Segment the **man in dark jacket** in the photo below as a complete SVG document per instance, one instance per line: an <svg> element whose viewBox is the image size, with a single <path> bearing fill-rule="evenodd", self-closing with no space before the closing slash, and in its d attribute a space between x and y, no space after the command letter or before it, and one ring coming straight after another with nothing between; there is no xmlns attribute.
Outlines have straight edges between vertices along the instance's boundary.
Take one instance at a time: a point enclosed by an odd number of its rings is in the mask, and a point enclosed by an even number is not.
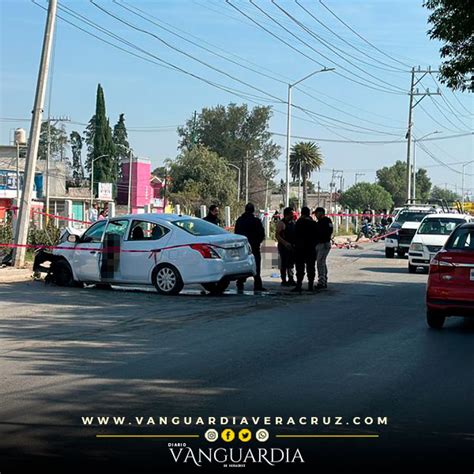
<svg viewBox="0 0 474 474"><path fill-rule="evenodd" d="M308 280L308 291L313 291L314 287L316 251L317 235L317 224L310 216L310 209L306 206L301 209L301 216L295 224L295 255L297 282L296 287L291 291L296 292L301 292L305 271L305 266Z"/></svg>
<svg viewBox="0 0 474 474"><path fill-rule="evenodd" d="M265 232L261 221L254 215L255 211L255 207L251 202L245 205L245 212L237 219L235 227L235 234L243 235L247 237L255 259L256 265L256 274L254 277L254 291L267 291L262 287L261 270L261 259L260 246L265 237ZM239 279L237 282L237 289L242 292L246 279Z"/></svg>
<svg viewBox="0 0 474 474"><path fill-rule="evenodd" d="M216 225L220 225L220 221L218 216L219 212L219 209L217 205L213 204L209 206L209 211L206 217L202 219L206 221Z"/></svg>
<svg viewBox="0 0 474 474"><path fill-rule="evenodd" d="M317 228L316 258L318 274L318 283L315 289L323 289L327 288L327 275L328 273L326 261L331 248L331 238L333 231L333 224L330 218L325 215L325 209L321 207L316 208Z"/></svg>
<svg viewBox="0 0 474 474"><path fill-rule="evenodd" d="M281 282L282 286L294 286L295 284L293 272L294 264L294 247L295 231L294 212L291 207L286 207L283 212L283 218L276 224L276 239L278 243L278 250L280 258L280 266Z"/></svg>

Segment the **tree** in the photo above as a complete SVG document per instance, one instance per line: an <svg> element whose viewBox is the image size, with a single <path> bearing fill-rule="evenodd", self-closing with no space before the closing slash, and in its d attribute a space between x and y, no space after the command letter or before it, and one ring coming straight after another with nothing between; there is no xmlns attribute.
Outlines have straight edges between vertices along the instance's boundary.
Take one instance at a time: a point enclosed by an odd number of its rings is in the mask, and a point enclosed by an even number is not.
<svg viewBox="0 0 474 474"><path fill-rule="evenodd" d="M398 160L393 166L384 168L377 170L376 175L378 180L378 184L387 190L392 196L395 206L401 206L406 202L407 186L406 180L407 170L407 166L405 162ZM431 182L425 169L419 169L416 174L416 198L423 200L427 200L431 189Z"/></svg>
<svg viewBox="0 0 474 474"><path fill-rule="evenodd" d="M91 153L88 156L87 166L90 171L92 168L92 160L101 157L94 162L94 189L98 182L107 182L116 183L118 176L118 169L116 165L115 154L115 147L112 138L112 131L106 113L105 100L103 90L100 84L98 84L96 102L96 110L93 125L89 122L90 131L86 130L86 135L88 131L93 138Z"/></svg>
<svg viewBox="0 0 474 474"><path fill-rule="evenodd" d="M182 206L189 212L198 213L200 205L216 204L220 206L230 205L235 207L237 190L235 172L227 166L226 160L214 152L201 145L197 145L190 150L184 150L174 161L169 161L170 191L170 197L173 202Z"/></svg>
<svg viewBox="0 0 474 474"><path fill-rule="evenodd" d="M82 161L82 147L83 143L81 135L76 131L72 131L69 138L71 147L72 155L72 182L74 186L79 186L82 184L84 177L84 171Z"/></svg>
<svg viewBox="0 0 474 474"><path fill-rule="evenodd" d="M448 203L451 203L460 200L460 196L456 193L450 190L446 189L444 189L438 186L434 186L431 192L431 198L434 199L439 199L444 200Z"/></svg>
<svg viewBox="0 0 474 474"><path fill-rule="evenodd" d="M94 152L95 125L96 119L94 114L89 121L84 132L84 136L83 140L87 146L87 153L85 167L90 174L91 170L91 163L93 158Z"/></svg>
<svg viewBox="0 0 474 474"><path fill-rule="evenodd" d="M115 167L117 171L117 176L121 176L123 160L128 158L129 153L128 150L130 146L128 140L128 135L126 127L125 122L124 114L122 113L119 117L118 121L114 127L113 134L113 141L116 148L115 161Z"/></svg>
<svg viewBox="0 0 474 474"><path fill-rule="evenodd" d="M392 209L394 202L389 192L379 185L365 182L360 182L351 187L344 192L342 194L339 201L343 207L353 210L360 210L368 208L371 209Z"/></svg>
<svg viewBox="0 0 474 474"><path fill-rule="evenodd" d="M298 178L301 174L303 191L303 206L307 206L307 181L312 172L316 170L319 170L323 163L323 159L318 145L312 142L297 142L292 148L290 155L290 167L291 173L294 179Z"/></svg>
<svg viewBox="0 0 474 474"><path fill-rule="evenodd" d="M271 134L268 129L271 116L271 107L257 106L250 110L246 104L238 105L231 103L227 107L221 105L211 108L203 108L201 112L189 119L184 127L179 127L178 132L180 139L180 150L189 150L198 145L204 146L240 168L242 178L245 174L245 165L248 157L250 200L263 205L267 180L273 178L275 174L275 163L281 152L281 148L271 140ZM245 179L241 179L240 195L244 195Z"/></svg>
<svg viewBox="0 0 474 474"><path fill-rule="evenodd" d="M48 133L48 122L46 121L41 124L41 127L38 152L38 160L46 160L47 156L48 142L48 135L50 132L50 158L53 160L59 160L64 157L64 151L68 142L68 138L64 128L56 126L52 124L50 126L50 130Z"/></svg>
<svg viewBox="0 0 474 474"><path fill-rule="evenodd" d="M423 5L432 11L427 21L433 26L428 32L431 39L439 40L444 43L440 50L441 57L446 59L440 68L440 80L453 90L467 90L474 91L473 73L474 69L474 11L472 0L426 0Z"/></svg>
<svg viewBox="0 0 474 474"><path fill-rule="evenodd" d="M160 178L162 178L166 176L167 172L167 170L165 166L159 166L153 170L151 174Z"/></svg>

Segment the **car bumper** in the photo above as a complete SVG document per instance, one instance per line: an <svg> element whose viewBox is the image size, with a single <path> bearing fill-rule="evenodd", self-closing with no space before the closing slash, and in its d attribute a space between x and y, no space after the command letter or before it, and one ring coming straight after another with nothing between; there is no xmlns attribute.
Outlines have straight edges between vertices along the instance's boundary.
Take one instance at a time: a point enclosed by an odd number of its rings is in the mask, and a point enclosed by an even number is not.
<svg viewBox="0 0 474 474"><path fill-rule="evenodd" d="M193 273L188 275L183 275L184 284L199 283L210 283L225 280L229 281L252 276L256 273L255 258L250 254L246 259L237 261L225 261L221 259L212 260L208 260L197 268L195 266Z"/></svg>
<svg viewBox="0 0 474 474"><path fill-rule="evenodd" d="M430 263L432 259L436 254L437 253L429 253L424 251L422 252L413 251L409 251L408 256L410 265L418 266L429 267Z"/></svg>
<svg viewBox="0 0 474 474"><path fill-rule="evenodd" d="M474 317L474 301L458 300L439 299L428 296L426 301L427 309L433 311L443 314L447 316L455 316Z"/></svg>

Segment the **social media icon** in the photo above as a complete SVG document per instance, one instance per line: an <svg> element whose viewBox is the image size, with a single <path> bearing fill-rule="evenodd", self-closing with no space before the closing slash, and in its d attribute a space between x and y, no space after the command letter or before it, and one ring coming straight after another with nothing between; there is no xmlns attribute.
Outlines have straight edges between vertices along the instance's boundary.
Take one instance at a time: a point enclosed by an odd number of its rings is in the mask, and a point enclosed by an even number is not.
<svg viewBox="0 0 474 474"><path fill-rule="evenodd" d="M241 429L238 434L238 438L243 442L248 442L251 440L252 436L252 434L250 430L246 429Z"/></svg>
<svg viewBox="0 0 474 474"><path fill-rule="evenodd" d="M235 438L235 432L231 429L224 429L221 434L221 438L226 442L230 442L234 440Z"/></svg>
<svg viewBox="0 0 474 474"><path fill-rule="evenodd" d="M266 442L269 438L269 432L265 429L259 429L256 433L256 439L261 442Z"/></svg>
<svg viewBox="0 0 474 474"><path fill-rule="evenodd" d="M205 433L205 439L209 442L214 442L218 440L219 434L215 429L208 429Z"/></svg>

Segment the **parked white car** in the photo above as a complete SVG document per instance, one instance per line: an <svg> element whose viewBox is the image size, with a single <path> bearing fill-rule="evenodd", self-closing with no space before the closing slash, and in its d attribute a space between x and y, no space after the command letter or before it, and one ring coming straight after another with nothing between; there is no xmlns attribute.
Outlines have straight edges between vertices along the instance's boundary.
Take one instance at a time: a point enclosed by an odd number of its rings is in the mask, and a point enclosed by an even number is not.
<svg viewBox="0 0 474 474"><path fill-rule="evenodd" d="M59 244L53 253L52 271L56 282L61 285L92 283L104 285L117 284L154 285L159 293L169 295L179 293L186 284L201 284L206 290L216 293L222 293L232 280L248 277L256 274L255 261L246 237L230 233L217 226L197 218L171 214L137 214L117 217L96 222L80 237L70 235L67 242Z"/></svg>
<svg viewBox="0 0 474 474"><path fill-rule="evenodd" d="M445 213L429 214L422 221L410 245L408 256L409 260L408 265L408 269L410 273L415 273L418 267L422 267L427 270L433 257L439 252L446 242L449 236L457 226L473 220L472 216L467 214Z"/></svg>

